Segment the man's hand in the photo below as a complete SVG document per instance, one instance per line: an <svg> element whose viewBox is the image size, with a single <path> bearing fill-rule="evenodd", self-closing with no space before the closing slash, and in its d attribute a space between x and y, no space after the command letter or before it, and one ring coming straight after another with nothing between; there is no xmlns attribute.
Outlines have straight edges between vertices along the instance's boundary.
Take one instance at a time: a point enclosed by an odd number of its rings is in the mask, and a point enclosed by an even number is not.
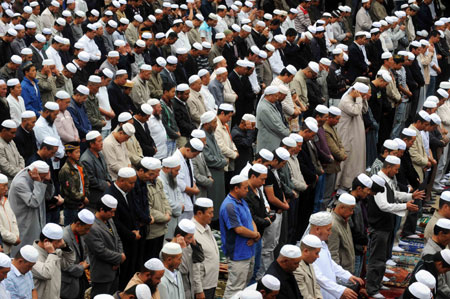
<svg viewBox="0 0 450 299"><path fill-rule="evenodd" d="M17 245L21 243L21 241L19 237L17 237L16 242L15 241L14 245Z"/></svg>
<svg viewBox="0 0 450 299"><path fill-rule="evenodd" d="M254 245L255 242L254 239L249 239L247 242L247 246L249 246L249 247Z"/></svg>
<svg viewBox="0 0 450 299"><path fill-rule="evenodd" d="M202 293L199 293L195 294L195 299L205 299L205 295L203 291Z"/></svg>
<svg viewBox="0 0 450 299"><path fill-rule="evenodd" d="M41 179L37 170L37 168L35 168L29 172L30 176L33 181L36 181L40 182L41 180Z"/></svg>
<svg viewBox="0 0 450 299"><path fill-rule="evenodd" d="M171 219L171 218L170 214L166 213L166 218L168 223Z"/></svg>
<svg viewBox="0 0 450 299"><path fill-rule="evenodd" d="M123 263L126 259L126 257L124 253L122 253L121 258L121 263Z"/></svg>
<svg viewBox="0 0 450 299"><path fill-rule="evenodd" d="M82 266L83 266L84 270L85 269L89 268L90 265L85 261L83 261L78 264Z"/></svg>
<svg viewBox="0 0 450 299"><path fill-rule="evenodd" d="M415 205L413 200L409 201L406 204L407 210L413 212L417 212L419 209L417 205Z"/></svg>
<svg viewBox="0 0 450 299"><path fill-rule="evenodd" d="M85 205L89 204L89 201L87 197L86 196L84 200L83 201L84 206Z"/></svg>
<svg viewBox="0 0 450 299"><path fill-rule="evenodd" d="M155 222L155 220L153 216L150 216L150 220L151 218L150 224L154 224Z"/></svg>
<svg viewBox="0 0 450 299"><path fill-rule="evenodd" d="M139 231L140 230L134 230L132 231L135 235L135 239L138 240L141 238Z"/></svg>
<svg viewBox="0 0 450 299"><path fill-rule="evenodd" d="M357 293L350 289L351 288L346 288L343 293L341 297L341 299L357 299L358 297Z"/></svg>
<svg viewBox="0 0 450 299"><path fill-rule="evenodd" d="M423 190L415 190L412 194L412 198L415 199L424 199L425 197L425 191Z"/></svg>
<svg viewBox="0 0 450 299"><path fill-rule="evenodd" d="M182 247L180 248L186 248L187 246L187 245L185 241L183 236L180 236L176 238L176 242Z"/></svg>
<svg viewBox="0 0 450 299"><path fill-rule="evenodd" d="M45 251L49 254L55 253L55 249L53 245L50 241L46 240L44 242L44 247Z"/></svg>
<svg viewBox="0 0 450 299"><path fill-rule="evenodd" d="M355 276L351 276L349 279L349 281L350 281L355 284L360 283L358 284L362 286L363 284L364 286L364 280L360 278Z"/></svg>

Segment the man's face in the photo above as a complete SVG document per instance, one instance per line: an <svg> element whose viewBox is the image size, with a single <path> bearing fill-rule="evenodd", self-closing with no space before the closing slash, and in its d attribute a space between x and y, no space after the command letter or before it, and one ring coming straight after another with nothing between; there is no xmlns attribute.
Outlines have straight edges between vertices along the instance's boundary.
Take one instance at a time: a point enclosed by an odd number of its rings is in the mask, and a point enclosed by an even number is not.
<svg viewBox="0 0 450 299"><path fill-rule="evenodd" d="M203 216L201 216L204 223L209 224L210 224L214 215L214 210L211 206L211 208L208 208L205 212L201 214Z"/></svg>
<svg viewBox="0 0 450 299"><path fill-rule="evenodd" d="M187 246L188 246L192 243L194 242L194 235L189 233L188 234L187 233L185 237L184 235L184 240Z"/></svg>
<svg viewBox="0 0 450 299"><path fill-rule="evenodd" d="M303 259L306 263L311 264L315 262L318 257L319 259L320 248L316 248L312 249L305 248L302 252L302 255Z"/></svg>
<svg viewBox="0 0 450 299"><path fill-rule="evenodd" d="M180 166L176 166L178 167L172 168L170 169L170 173L173 178L177 177L179 173L180 169Z"/></svg>
<svg viewBox="0 0 450 299"><path fill-rule="evenodd" d="M152 286L156 288L160 283L161 281L161 279L164 275L165 270L161 270L159 271L155 271L153 275L151 275L148 281Z"/></svg>
<svg viewBox="0 0 450 299"><path fill-rule="evenodd" d="M245 181L241 183L239 187L235 187L235 190L237 195L239 199L245 198L247 196L248 190L248 181Z"/></svg>
<svg viewBox="0 0 450 299"><path fill-rule="evenodd" d="M170 72L174 72L176 70L177 66L176 64L167 64L166 67Z"/></svg>
<svg viewBox="0 0 450 299"><path fill-rule="evenodd" d="M92 226L91 224L86 224L80 225L82 224L76 224L76 229L77 233L79 236L83 236L89 233L90 230Z"/></svg>
<svg viewBox="0 0 450 299"><path fill-rule="evenodd" d="M7 85L5 84L1 84L0 87L0 96L2 97L6 97L7 93Z"/></svg>
<svg viewBox="0 0 450 299"><path fill-rule="evenodd" d="M332 224L330 223L329 225L325 226L315 227L317 237L320 237L318 238L322 240L320 241L328 241L328 239L331 234Z"/></svg>
<svg viewBox="0 0 450 299"><path fill-rule="evenodd" d="M179 269L177 268L181 265L182 259L182 254L179 254L179 255L171 257L170 266L171 266L175 269Z"/></svg>
<svg viewBox="0 0 450 299"><path fill-rule="evenodd" d="M68 98L66 99L57 99L57 102L59 106L59 108L61 111L65 111L70 104L70 100L72 99Z"/></svg>
<svg viewBox="0 0 450 299"><path fill-rule="evenodd" d="M340 210L340 214L343 219L348 220L354 212L355 205L342 205Z"/></svg>
<svg viewBox="0 0 450 299"><path fill-rule="evenodd" d="M0 197L2 197L6 195L8 190L8 183L4 183L6 184L0 184Z"/></svg>
<svg viewBox="0 0 450 299"><path fill-rule="evenodd" d="M190 85L190 88L197 92L199 92L201 88L202 84L201 80L198 80L194 82Z"/></svg>
<svg viewBox="0 0 450 299"><path fill-rule="evenodd" d="M267 174L260 174L258 177L254 176L252 176L252 183L253 187L258 188L259 188L265 184L265 180L267 179Z"/></svg>
<svg viewBox="0 0 450 299"><path fill-rule="evenodd" d="M298 267L300 263L301 259L301 257L293 259L294 258L288 259L286 260L285 265L287 272L291 272L295 271Z"/></svg>
<svg viewBox="0 0 450 299"><path fill-rule="evenodd" d="M398 173L400 166L401 165L394 165L392 166L388 166L387 169L387 175L391 178L393 178L397 173L398 175Z"/></svg>
<svg viewBox="0 0 450 299"><path fill-rule="evenodd" d="M14 128L12 129L3 129L1 133L2 138L7 142L9 142L15 137L17 130L18 129Z"/></svg>
<svg viewBox="0 0 450 299"><path fill-rule="evenodd" d="M160 173L160 169L155 169L157 170L150 170L149 173L149 181L153 181L152 182L158 177Z"/></svg>
<svg viewBox="0 0 450 299"><path fill-rule="evenodd" d="M5 268L7 267L3 268L1 268L0 271L0 281L3 281L7 276L10 270L10 268L9 267Z"/></svg>
<svg viewBox="0 0 450 299"><path fill-rule="evenodd" d="M133 176L135 177L128 178L123 180L123 184L121 189L125 192L130 192L134 187L137 180L137 176Z"/></svg>

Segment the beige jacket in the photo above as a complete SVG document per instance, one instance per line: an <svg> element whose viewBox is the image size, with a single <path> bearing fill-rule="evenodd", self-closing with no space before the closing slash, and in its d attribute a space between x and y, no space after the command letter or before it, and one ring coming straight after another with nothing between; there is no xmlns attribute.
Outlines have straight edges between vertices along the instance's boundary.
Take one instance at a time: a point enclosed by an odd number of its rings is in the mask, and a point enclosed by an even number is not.
<svg viewBox="0 0 450 299"><path fill-rule="evenodd" d="M0 234L2 239L3 245L2 243L3 249L5 254L10 254L11 249L12 245L16 242L19 235L19 231L16 218L14 213L11 208L8 200L5 196L1 199L0 216Z"/></svg>
<svg viewBox="0 0 450 299"><path fill-rule="evenodd" d="M306 78L302 70L300 69L294 77L290 84L290 88L291 92L295 92L296 93L298 98L302 103L303 105L308 106L308 96L307 89Z"/></svg>
<svg viewBox="0 0 450 299"><path fill-rule="evenodd" d="M297 269L293 273L296 279L300 292L304 299L322 299L323 297L321 293L321 290L316 278L313 266L309 264L306 264L302 259Z"/></svg>
<svg viewBox="0 0 450 299"><path fill-rule="evenodd" d="M298 160L296 156L292 155L289 159L287 163L291 177L290 178L294 186L296 191L304 191L308 187L301 172L300 165Z"/></svg>
<svg viewBox="0 0 450 299"><path fill-rule="evenodd" d="M336 263L346 270L352 273L354 272L355 258L355 254L352 233L348 222L347 222L340 216L332 212L332 232L329 238L328 243L329 250L332 258Z"/></svg>
<svg viewBox="0 0 450 299"><path fill-rule="evenodd" d="M418 56L418 60L419 62L422 66L423 74L426 86L430 81L430 65L434 55L434 50L433 52L429 51L427 51L425 55L423 54L419 54Z"/></svg>
<svg viewBox="0 0 450 299"><path fill-rule="evenodd" d="M8 143L2 138L0 136L0 172L8 177L8 182L10 183L17 173L23 169L25 165L24 159L20 154L13 140Z"/></svg>
<svg viewBox="0 0 450 299"><path fill-rule="evenodd" d="M127 147L125 142L119 143L116 139L113 134L111 134L105 138L103 146L103 152L107 165L108 171L113 181L117 180L117 174L120 168L125 167L131 167L131 162L128 153Z"/></svg>
<svg viewBox="0 0 450 299"><path fill-rule="evenodd" d="M434 229L435 225L439 219L443 218L443 216L436 210L433 215L428 222L425 228L424 234L425 240L426 243L429 238L430 240L434 234Z"/></svg>
<svg viewBox="0 0 450 299"><path fill-rule="evenodd" d="M222 153L225 157L229 163L225 167L224 171L234 171L234 161L237 157L237 149L231 137L231 131L227 130L226 126L222 124L219 118L217 116L217 126L216 130L214 134L218 145Z"/></svg>
<svg viewBox="0 0 450 299"><path fill-rule="evenodd" d="M128 151L128 156L130 160L132 165L136 167L144 156L143 155L143 151L138 141L134 135L129 138L129 139L126 143L126 147Z"/></svg>
<svg viewBox="0 0 450 299"><path fill-rule="evenodd" d="M190 92L189 97L186 103L188 107L191 117L192 121L196 127L199 127L200 123L200 119L201 115L207 111L204 101L203 96L199 93L201 92L197 92L190 88Z"/></svg>
<svg viewBox="0 0 450 299"><path fill-rule="evenodd" d="M416 131L416 139L412 146L409 149L409 151L413 165L413 166L417 173L418 173L420 182L422 182L424 178L424 167L427 165L428 161L428 157L425 150L423 143L422 137L420 131L418 130L412 124L408 127Z"/></svg>
<svg viewBox="0 0 450 299"><path fill-rule="evenodd" d="M389 100L393 103L397 103L401 101L401 95L396 85L396 81L393 75L392 76L392 72L383 66L381 66L380 70L383 70L388 71L392 78L392 81L387 85L386 89L386 93Z"/></svg>
<svg viewBox="0 0 450 299"><path fill-rule="evenodd" d="M147 102L150 98L150 87L148 81L145 81L140 78L139 74L134 78L131 80L135 83L131 91L130 96L133 101L134 105L138 108L143 104Z"/></svg>
<svg viewBox="0 0 450 299"><path fill-rule="evenodd" d="M164 191L163 184L161 180L158 177L155 181L155 184L147 183L148 192L148 196L150 211L151 216L153 217L155 222L149 225L148 233L145 239L152 239L163 236L167 231L168 222L166 217L166 213L172 215L171 207Z"/></svg>
<svg viewBox="0 0 450 299"><path fill-rule="evenodd" d="M133 48L136 42L139 38L139 32L138 30L132 22L130 22L125 32L125 37L127 41L130 45Z"/></svg>

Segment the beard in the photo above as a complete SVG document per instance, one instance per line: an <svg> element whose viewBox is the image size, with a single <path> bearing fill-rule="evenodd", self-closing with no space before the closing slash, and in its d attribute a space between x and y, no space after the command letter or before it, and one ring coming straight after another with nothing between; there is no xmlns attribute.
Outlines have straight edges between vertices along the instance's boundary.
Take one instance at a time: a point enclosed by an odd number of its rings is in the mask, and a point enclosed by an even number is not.
<svg viewBox="0 0 450 299"><path fill-rule="evenodd" d="M148 287L149 287L152 294L154 294L156 292L157 288L158 287L153 285L151 280L145 283Z"/></svg>
<svg viewBox="0 0 450 299"><path fill-rule="evenodd" d="M174 189L177 188L177 182L176 177L175 177L170 173L168 173L168 181L170 188Z"/></svg>
<svg viewBox="0 0 450 299"><path fill-rule="evenodd" d="M154 114L153 114L156 119L159 120L161 119L161 115L156 113Z"/></svg>
<svg viewBox="0 0 450 299"><path fill-rule="evenodd" d="M50 126L52 126L54 122L54 121L49 114L45 119L46 119Z"/></svg>

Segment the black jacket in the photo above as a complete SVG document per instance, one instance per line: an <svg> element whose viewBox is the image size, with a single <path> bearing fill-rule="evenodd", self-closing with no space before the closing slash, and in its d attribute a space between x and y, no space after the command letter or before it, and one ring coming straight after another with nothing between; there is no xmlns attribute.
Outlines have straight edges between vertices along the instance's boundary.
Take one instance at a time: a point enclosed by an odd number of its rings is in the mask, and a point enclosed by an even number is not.
<svg viewBox="0 0 450 299"><path fill-rule="evenodd" d="M112 120L112 129L113 127L114 129L117 124L118 115L123 112L130 112L128 108L127 102L125 96L121 87L112 81L111 81L107 88L110 104L115 114L115 116Z"/></svg>
<svg viewBox="0 0 450 299"><path fill-rule="evenodd" d="M144 157L153 157L156 152L156 148L155 143L152 137L151 137L149 128L147 123L148 122L144 123L144 127L136 120L134 120L135 134L135 136L139 143L142 149Z"/></svg>
<svg viewBox="0 0 450 299"><path fill-rule="evenodd" d="M247 203L253 219L257 227L258 232L263 235L265 228L271 224L269 220L266 219L268 216L267 210L265 206L263 198L253 192L252 188L248 186L248 192L246 197L244 198ZM262 197L262 192L261 195Z"/></svg>
<svg viewBox="0 0 450 299"><path fill-rule="evenodd" d="M33 130L29 131L31 132L27 132L21 127L23 126L19 126L17 129L16 135L14 139L14 141L19 152L22 157L23 157L24 161L27 161L30 156L37 152L36 138Z"/></svg>
<svg viewBox="0 0 450 299"><path fill-rule="evenodd" d="M358 77L366 74L367 72L368 67L365 61L363 53L354 41L349 47L349 59L346 64L348 67L348 72L347 76L350 82L352 82Z"/></svg>
<svg viewBox="0 0 450 299"><path fill-rule="evenodd" d="M173 109L177 123L181 136L183 136L189 138L192 131L192 130L197 129L196 128L191 119L191 117L188 109L186 103L183 103L182 101L175 97L175 98L171 100Z"/></svg>
<svg viewBox="0 0 450 299"><path fill-rule="evenodd" d="M230 82L232 89L236 93L238 97L235 103L236 113L233 117L232 122L233 127L236 124L240 123L242 116L246 113L253 113L254 107L255 95L253 92L248 76L243 76L239 77L235 71L233 71L229 74L228 78Z"/></svg>
<svg viewBox="0 0 450 299"><path fill-rule="evenodd" d="M336 99L340 99L345 91L346 89L346 85L345 80L342 73L341 66L337 64L333 61L330 66L329 68L329 72L327 78L327 84L329 96L329 98Z"/></svg>
<svg viewBox="0 0 450 299"><path fill-rule="evenodd" d="M227 63L227 68L229 74L234 68L238 59L235 54L235 47L237 48L235 45L234 41L230 44L231 43L226 43L224 47L222 52L222 56L226 59Z"/></svg>
<svg viewBox="0 0 450 299"><path fill-rule="evenodd" d="M255 140L256 132L255 130L248 130L244 131L240 129L238 125L236 125L232 128L231 133L232 139L238 151L239 157L235 161L235 172L237 173L241 171L245 166L247 162L253 160L253 149L252 145Z"/></svg>
<svg viewBox="0 0 450 299"><path fill-rule="evenodd" d="M277 299L296 299L303 298L298 287L297 281L292 273L288 273L283 270L275 259L269 267L266 272L266 274L270 274L276 277L280 282L280 291L278 295L277 294Z"/></svg>

